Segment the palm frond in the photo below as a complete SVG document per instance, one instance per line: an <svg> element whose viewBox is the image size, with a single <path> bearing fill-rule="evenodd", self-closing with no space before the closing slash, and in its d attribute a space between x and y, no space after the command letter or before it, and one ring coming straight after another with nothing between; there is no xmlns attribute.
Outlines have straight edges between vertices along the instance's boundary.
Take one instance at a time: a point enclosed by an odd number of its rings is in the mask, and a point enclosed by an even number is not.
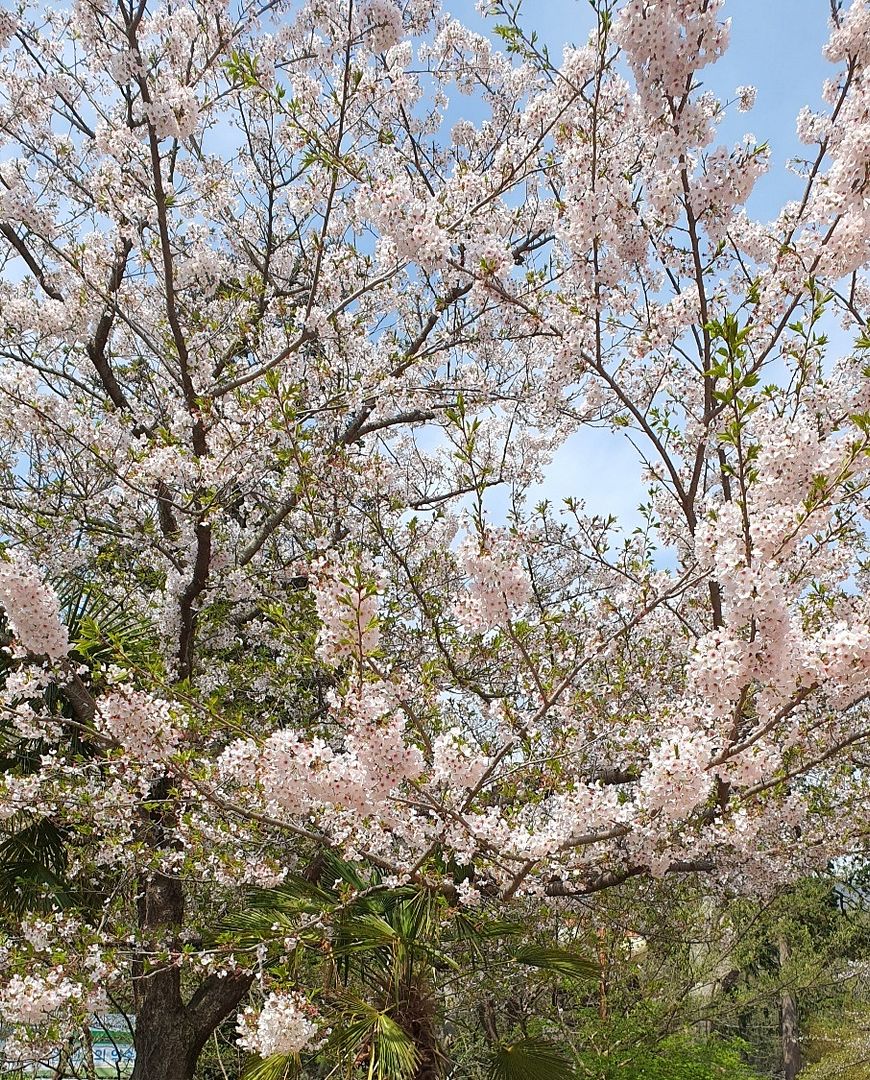
<svg viewBox="0 0 870 1080"><path fill-rule="evenodd" d="M335 956L344 956L360 952L366 952L379 948L390 948L401 939L397 929L381 916L374 913L365 913L342 921L334 946Z"/></svg>
<svg viewBox="0 0 870 1080"><path fill-rule="evenodd" d="M598 964L584 955L569 949L529 945L514 951L513 958L516 962L550 972L577 979L598 978L600 971Z"/></svg>
<svg viewBox="0 0 870 1080"><path fill-rule="evenodd" d="M493 1056L488 1073L489 1080L572 1080L576 1075L572 1062L560 1051L546 1040L537 1038L527 1038L512 1044L500 1047Z"/></svg>
<svg viewBox="0 0 870 1080"><path fill-rule="evenodd" d="M252 1058L246 1064L241 1076L241 1080L292 1080L300 1075L299 1060L296 1055L277 1054L264 1059L260 1058Z"/></svg>
<svg viewBox="0 0 870 1080"><path fill-rule="evenodd" d="M368 1053L371 1070L369 1075L377 1080L410 1080L414 1073L418 1055L412 1038L389 1014L349 991L345 990L337 992L335 999L344 1016L344 1022L334 1025L330 1044L347 1063L354 1063Z"/></svg>
<svg viewBox="0 0 870 1080"><path fill-rule="evenodd" d="M517 937L525 931L520 924L497 920L488 920L460 911L455 914L453 920L453 936L456 941L464 943L470 947L475 956L482 958L486 954L485 946L488 941Z"/></svg>
<svg viewBox="0 0 870 1080"><path fill-rule="evenodd" d="M346 860L342 859L336 852L326 848L320 855L321 869L320 879L321 883L329 887L334 887L334 882L338 881L348 885L356 891L361 891L378 882L374 881L366 881L354 865Z"/></svg>
<svg viewBox="0 0 870 1080"><path fill-rule="evenodd" d="M418 1056L413 1040L394 1020L385 1013L380 1013L375 1023L372 1044L372 1052L374 1056L374 1073L381 1080L403 1080L413 1077L416 1067Z"/></svg>
<svg viewBox="0 0 870 1080"><path fill-rule="evenodd" d="M71 891L64 879L67 863L64 833L48 817L30 821L20 828L12 828L0 842L0 909L19 914L28 910L69 906L72 901Z"/></svg>
<svg viewBox="0 0 870 1080"><path fill-rule="evenodd" d="M445 905L443 895L431 889L417 889L410 898L399 906L399 918L397 924L408 937L423 938L432 937L439 929Z"/></svg>
<svg viewBox="0 0 870 1080"><path fill-rule="evenodd" d="M299 908L299 905L317 905L319 909L326 909L337 904L337 898L334 893L303 877L296 875L288 877L280 886L272 889L256 890L249 894L249 903L253 906L276 907L288 909ZM305 911L315 910L310 906L306 906Z"/></svg>
<svg viewBox="0 0 870 1080"><path fill-rule="evenodd" d="M310 937L312 943L320 942L322 935L318 933L306 935L300 927L306 916L330 915L336 905L335 897L314 883L300 877L292 877L275 889L250 891L246 896L244 906L224 918L213 933L215 938L230 935L243 947L252 947L292 935L300 936L303 941Z"/></svg>
<svg viewBox="0 0 870 1080"><path fill-rule="evenodd" d="M107 661L120 650L127 657L146 660L154 654L154 629L142 616L131 614L122 601L106 596L95 582L73 577L53 582L59 599L71 641L79 654L89 659Z"/></svg>

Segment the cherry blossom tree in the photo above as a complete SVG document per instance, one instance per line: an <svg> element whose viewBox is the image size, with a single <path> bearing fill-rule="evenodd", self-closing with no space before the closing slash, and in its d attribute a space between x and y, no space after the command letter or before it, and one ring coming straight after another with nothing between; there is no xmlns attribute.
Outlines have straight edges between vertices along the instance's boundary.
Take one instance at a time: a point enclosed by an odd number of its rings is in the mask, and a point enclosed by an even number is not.
<svg viewBox="0 0 870 1080"><path fill-rule="evenodd" d="M703 87L703 72L728 46L722 0L595 0L593 33L555 62L507 3L485 3L494 38L469 32L430 0L26 4L0 13L0 407L4 476L0 597L8 623L0 811L10 836L43 824L58 840L41 865L41 900L4 925L1 1006L9 1061L31 1061L57 1051L96 1008L136 1013L136 1078L188 1078L214 1028L239 1009L242 1046L296 1054L320 1036L313 988L286 984L210 933L250 887L276 885L328 848L400 882L426 883L460 905L589 894L637 876L695 872L751 890L856 849L866 832L870 610L865 598L870 404L867 264L870 259L870 10L864 0L833 8L823 112L801 111L803 193L772 221L755 221L745 206L769 153L752 135L731 149L716 142L724 112L753 107L751 86L722 102ZM587 513L575 490L556 508L531 495L560 444L584 425L630 438L651 495L638 530ZM835 356L825 333L834 318L854 344ZM455 121L449 101L466 94L482 118ZM257 975L263 1006L245 1005Z"/></svg>

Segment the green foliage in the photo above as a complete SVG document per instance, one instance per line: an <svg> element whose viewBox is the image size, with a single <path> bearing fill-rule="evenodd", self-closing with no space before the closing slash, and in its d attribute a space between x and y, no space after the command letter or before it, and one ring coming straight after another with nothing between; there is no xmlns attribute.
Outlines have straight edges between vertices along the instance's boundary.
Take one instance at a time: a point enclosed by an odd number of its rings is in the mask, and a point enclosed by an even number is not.
<svg viewBox="0 0 870 1080"><path fill-rule="evenodd" d="M64 878L68 862L64 833L47 817L25 822L18 828L14 821L5 836L0 839L0 910L19 916L28 911L47 911L68 906L72 899L70 889Z"/></svg>
<svg viewBox="0 0 870 1080"><path fill-rule="evenodd" d="M514 952L513 957L519 963L529 965L545 971L577 979L597 978L599 971L598 964L573 950L533 945L522 947Z"/></svg>
<svg viewBox="0 0 870 1080"><path fill-rule="evenodd" d="M841 1010L819 1015L808 1024L802 1046L808 1064L801 1074L801 1080L870 1080L870 1004L865 1000L855 1000L850 1002Z"/></svg>
<svg viewBox="0 0 870 1080"><path fill-rule="evenodd" d="M358 1065L369 1080L408 1080L425 1068L438 1071L447 1057L442 1031L447 1015L470 1007L462 992L465 984L478 994L482 981L534 985L544 990L555 981L566 986L585 985L599 970L581 950L529 941L531 927L488 917L484 909L472 913L455 909L441 889L421 885L396 887L383 882L378 872L366 873L328 851L321 853L308 874L289 877L279 888L252 892L245 907L224 919L216 940L228 949L256 950L263 958L264 967L302 985L319 985L315 1000L332 1033L317 1058L335 1063L350 1077ZM568 1057L541 1031L516 1032L507 1026L477 1051L477 1060L494 1080L535 1080L573 1075ZM250 1068L281 1070L281 1061L251 1064ZM528 979L528 968L534 969L539 978ZM265 1074L255 1080L272 1080L272 1073Z"/></svg>
<svg viewBox="0 0 870 1080"><path fill-rule="evenodd" d="M499 1047L493 1057L488 1075L491 1080L569 1080L576 1075L570 1059L546 1040L535 1038L527 1038L508 1045Z"/></svg>
<svg viewBox="0 0 870 1080"><path fill-rule="evenodd" d="M228 58L222 65L232 83L245 89L256 89L260 84L257 72L256 60L250 53L233 48Z"/></svg>
<svg viewBox="0 0 870 1080"><path fill-rule="evenodd" d="M19 917L29 911L48 912L57 909L98 902L96 894L89 897L79 884L74 887L67 879L71 847L77 840L74 829L59 826L52 817L35 811L15 815L0 825L0 910ZM163 664L154 645L154 629L141 617L129 613L121 602L104 595L94 582L72 577L54 583L75 657L95 672L112 663L127 664L159 675ZM42 706L56 720L62 749L74 759L93 760L95 755L94 732L88 717L74 712L69 689L51 684L42 691ZM38 771L43 754L57 751L53 742L23 736L10 725L8 718L0 721L0 774L29 775Z"/></svg>
<svg viewBox="0 0 870 1080"><path fill-rule="evenodd" d="M127 663L160 674L162 663L155 645L155 632L148 622L141 617L130 612L120 600L111 598L102 593L95 583L74 579L56 583L56 591L61 602L63 615L76 654L89 664Z"/></svg>
<svg viewBox="0 0 870 1080"><path fill-rule="evenodd" d="M246 1065L239 1080L292 1080L299 1075L298 1058L291 1056L283 1055L273 1055L265 1059L252 1059Z"/></svg>
<svg viewBox="0 0 870 1080"><path fill-rule="evenodd" d="M348 992L339 996L342 1020L335 1026L331 1046L341 1060L349 1063L368 1058L368 1075L374 1080L410 1080L417 1066L419 1054L412 1037L383 1009L378 1009L363 999Z"/></svg>
<svg viewBox="0 0 870 1080"><path fill-rule="evenodd" d="M747 1048L740 1040L724 1040L714 1037L703 1039L685 1035L673 1035L653 1044L626 1039L623 1030L613 1053L580 1056L580 1074L598 1080L758 1080L759 1076L746 1062L744 1054Z"/></svg>

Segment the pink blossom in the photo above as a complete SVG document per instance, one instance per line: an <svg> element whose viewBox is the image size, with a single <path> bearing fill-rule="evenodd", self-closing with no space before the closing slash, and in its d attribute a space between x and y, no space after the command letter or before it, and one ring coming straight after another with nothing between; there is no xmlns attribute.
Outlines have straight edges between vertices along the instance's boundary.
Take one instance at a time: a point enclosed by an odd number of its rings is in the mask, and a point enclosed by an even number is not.
<svg viewBox="0 0 870 1080"><path fill-rule="evenodd" d="M37 569L21 552L13 551L0 558L0 603L5 608L11 629L24 649L35 655L46 655L52 660L61 660L69 651L68 631L61 621L59 600L53 590L43 582Z"/></svg>

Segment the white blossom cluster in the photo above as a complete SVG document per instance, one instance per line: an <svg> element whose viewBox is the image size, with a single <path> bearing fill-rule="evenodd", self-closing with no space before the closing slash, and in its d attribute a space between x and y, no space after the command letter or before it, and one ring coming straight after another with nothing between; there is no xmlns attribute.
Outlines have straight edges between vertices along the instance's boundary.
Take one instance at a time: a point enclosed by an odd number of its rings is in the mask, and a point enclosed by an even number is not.
<svg viewBox="0 0 870 1080"><path fill-rule="evenodd" d="M5 608L11 628L22 648L33 655L44 655L53 660L59 660L66 656L69 650L68 632L61 620L59 600L53 590L44 583L36 567L21 553L13 552L0 559L0 604Z"/></svg>
<svg viewBox="0 0 870 1080"><path fill-rule="evenodd" d="M100 698L97 711L97 720L101 728L120 743L125 752L134 759L144 763L153 763L163 760L176 749L181 736L170 704L146 692L124 687L119 687L108 692Z"/></svg>
<svg viewBox="0 0 870 1080"><path fill-rule="evenodd" d="M13 975L0 991L0 1016L9 1024L37 1025L56 1014L72 1008L80 1008L91 1003L90 999L96 991L90 990L81 983L68 977L63 967L57 967L44 974Z"/></svg>
<svg viewBox="0 0 870 1080"><path fill-rule="evenodd" d="M239 1016L237 1026L239 1046L264 1058L281 1054L297 1054L314 1043L318 1035L317 1013L301 994L292 992L269 993L260 1009L249 1006Z"/></svg>

